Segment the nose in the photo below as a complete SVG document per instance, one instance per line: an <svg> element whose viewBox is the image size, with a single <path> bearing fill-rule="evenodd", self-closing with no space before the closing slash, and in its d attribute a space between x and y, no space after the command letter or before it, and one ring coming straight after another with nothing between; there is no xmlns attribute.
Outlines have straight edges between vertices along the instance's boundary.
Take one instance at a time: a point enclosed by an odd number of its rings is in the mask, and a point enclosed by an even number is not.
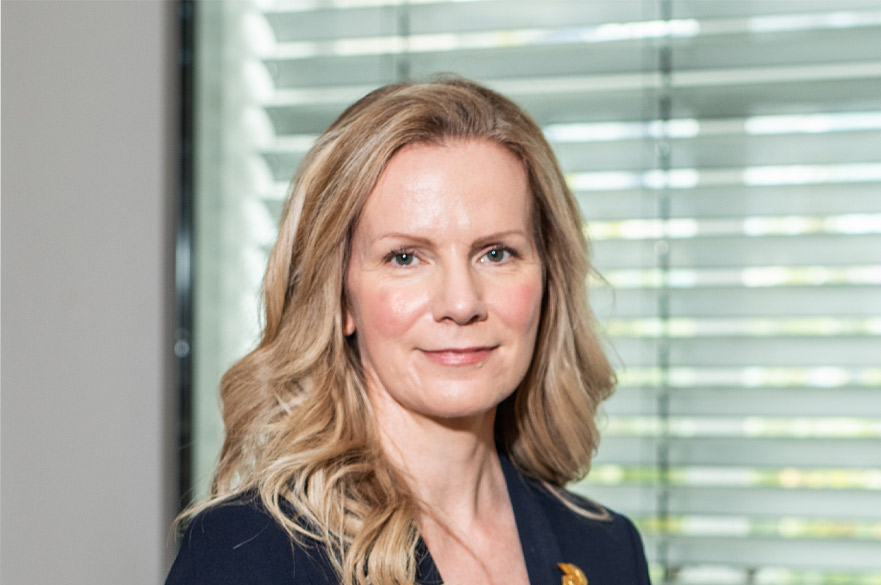
<svg viewBox="0 0 881 585"><path fill-rule="evenodd" d="M468 263L457 263L450 266L446 266L438 271L432 312L436 321L449 320L459 325L465 325L470 323L484 320L487 315L481 282Z"/></svg>

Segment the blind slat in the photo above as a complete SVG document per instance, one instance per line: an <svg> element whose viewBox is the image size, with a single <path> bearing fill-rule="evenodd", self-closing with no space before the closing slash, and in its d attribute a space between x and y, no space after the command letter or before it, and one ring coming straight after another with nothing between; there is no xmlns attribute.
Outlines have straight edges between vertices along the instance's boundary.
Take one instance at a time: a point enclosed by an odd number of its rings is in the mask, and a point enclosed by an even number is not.
<svg viewBox="0 0 881 585"><path fill-rule="evenodd" d="M833 417L837 418L850 417L859 418L881 411L881 392L876 388L838 386L833 390L796 386L780 388L716 387L677 388L669 397L671 410L683 417L717 416L768 417ZM656 391L641 388L619 387L614 398L604 410L611 417L634 416L653 416L657 408L657 398Z"/></svg>
<svg viewBox="0 0 881 585"><path fill-rule="evenodd" d="M821 519L826 520L852 520L881 522L881 491L830 489L739 487L702 487L680 486L674 491L669 503L669 513L677 517L718 515L723 509L726 515L736 517ZM658 513L656 501L652 499L643 486L622 484L614 486L577 486L573 490L585 496L613 507L629 510L636 516L649 517Z"/></svg>
<svg viewBox="0 0 881 585"><path fill-rule="evenodd" d="M750 466L761 468L818 467L861 469L867 466L876 468L881 467L881 439L841 439L834 440L812 439L720 438L702 436L697 440L676 437L668 439L670 464L677 467L714 465L739 467ZM596 464L650 464L654 457L646 454L653 444L655 439L606 435L597 457Z"/></svg>

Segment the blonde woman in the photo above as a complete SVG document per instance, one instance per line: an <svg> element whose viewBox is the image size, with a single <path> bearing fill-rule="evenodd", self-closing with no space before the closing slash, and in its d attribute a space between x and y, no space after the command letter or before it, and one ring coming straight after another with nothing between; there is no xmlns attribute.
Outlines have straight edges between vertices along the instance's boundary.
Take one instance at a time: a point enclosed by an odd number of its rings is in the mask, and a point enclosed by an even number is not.
<svg viewBox="0 0 881 585"><path fill-rule="evenodd" d="M550 148L536 123L513 102L475 83L457 78L382 87L348 108L309 152L295 177L265 276L265 326L259 346L226 372L221 387L226 436L209 500L184 514L188 527L166 585L293 584L398 585L444 583L459 585L647 584L648 575L640 537L628 519L562 491L566 483L585 475L599 439L594 419L598 405L611 393L615 378L595 332L584 283L591 267L577 207Z"/></svg>

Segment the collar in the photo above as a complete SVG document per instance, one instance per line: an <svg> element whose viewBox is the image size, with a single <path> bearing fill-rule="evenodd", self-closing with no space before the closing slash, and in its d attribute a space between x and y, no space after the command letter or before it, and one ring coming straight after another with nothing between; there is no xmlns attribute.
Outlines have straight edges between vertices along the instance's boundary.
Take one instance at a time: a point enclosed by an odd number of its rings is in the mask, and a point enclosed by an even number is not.
<svg viewBox="0 0 881 585"><path fill-rule="evenodd" d="M557 565L563 558L553 530L537 499L536 485L531 485L531 480L520 474L504 453L498 453L515 519L529 579L531 585L558 585L560 581L560 570ZM420 538L417 550L417 557L419 564L417 571L417 582L421 585L441 585L443 581L425 543Z"/></svg>

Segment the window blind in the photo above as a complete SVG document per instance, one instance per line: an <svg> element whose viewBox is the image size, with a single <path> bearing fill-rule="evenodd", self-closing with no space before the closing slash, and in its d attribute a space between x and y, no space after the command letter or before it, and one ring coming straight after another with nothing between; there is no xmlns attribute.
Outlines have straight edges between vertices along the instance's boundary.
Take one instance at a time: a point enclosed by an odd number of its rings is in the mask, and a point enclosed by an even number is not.
<svg viewBox="0 0 881 585"><path fill-rule="evenodd" d="M641 527L656 584L881 584L881 69L881 5L876 0L522 1L255 0L198 4L196 344L195 468L206 479L220 441L215 389L221 372L256 341L259 283L288 180L312 142L347 105L378 85L447 70L476 79L516 100L533 114L553 144L581 206L603 280L592 282L592 300L619 372L620 386L603 414L604 439L588 479L571 488L632 516Z"/></svg>

